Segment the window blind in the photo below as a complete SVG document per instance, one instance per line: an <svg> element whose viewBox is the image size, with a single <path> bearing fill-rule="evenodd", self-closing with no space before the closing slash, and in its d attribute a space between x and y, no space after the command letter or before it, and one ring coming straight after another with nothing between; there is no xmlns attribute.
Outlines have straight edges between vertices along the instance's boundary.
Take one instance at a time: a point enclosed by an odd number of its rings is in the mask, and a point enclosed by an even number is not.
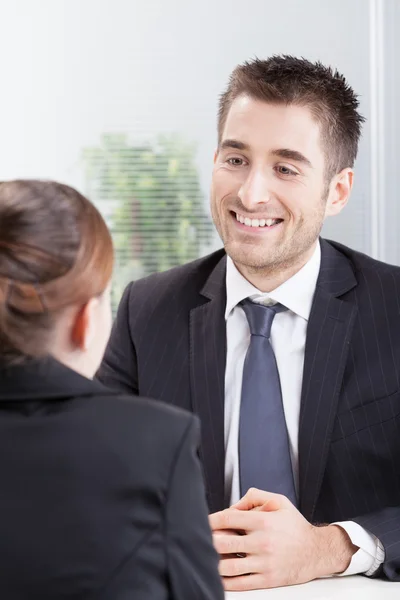
<svg viewBox="0 0 400 600"><path fill-rule="evenodd" d="M103 134L98 145L84 149L83 154L87 192L105 217L113 235L116 257L113 286L113 301L114 309L127 282L159 271L163 271L190 261L207 252L214 235L214 229L207 211L196 164L196 146L177 134L163 135L151 140L136 142L124 134Z"/></svg>

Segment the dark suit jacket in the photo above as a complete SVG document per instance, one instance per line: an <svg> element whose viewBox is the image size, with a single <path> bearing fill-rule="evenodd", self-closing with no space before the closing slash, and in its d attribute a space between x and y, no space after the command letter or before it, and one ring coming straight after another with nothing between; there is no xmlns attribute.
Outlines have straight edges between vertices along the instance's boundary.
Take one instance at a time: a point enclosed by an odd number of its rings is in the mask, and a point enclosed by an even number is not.
<svg viewBox="0 0 400 600"><path fill-rule="evenodd" d="M310 522L321 523L352 519L377 536L384 545L386 556L384 572L390 579L400 579L400 268L384 264L335 243L321 240L321 267L307 330L299 431L300 510ZM202 423L201 455L207 487L209 507L212 512L224 507L224 377L226 357L225 286L226 259L223 250L195 262L130 284L122 299L111 338L99 375L102 381L111 387L130 393L147 395L191 410L200 416Z"/></svg>
<svg viewBox="0 0 400 600"><path fill-rule="evenodd" d="M168 600L223 600L223 591L217 568L219 558L213 549L201 472L197 455L198 422L192 415L148 400L117 395L96 382L90 381L53 360L0 370L0 598L6 600Z"/></svg>

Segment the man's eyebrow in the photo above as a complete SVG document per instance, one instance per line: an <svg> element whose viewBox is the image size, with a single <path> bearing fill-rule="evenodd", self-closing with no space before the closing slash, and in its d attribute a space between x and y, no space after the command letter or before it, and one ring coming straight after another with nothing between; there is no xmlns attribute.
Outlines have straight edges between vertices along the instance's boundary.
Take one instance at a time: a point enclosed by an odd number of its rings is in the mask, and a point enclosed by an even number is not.
<svg viewBox="0 0 400 600"><path fill-rule="evenodd" d="M286 148L272 150L271 154L279 158L291 160L301 163L310 168L313 168L310 160L304 155L298 151ZM226 149L234 149L242 151L250 151L250 146L247 144L238 140L232 139L226 139L221 142L219 149L220 151Z"/></svg>
<svg viewBox="0 0 400 600"><path fill-rule="evenodd" d="M243 142L233 139L226 139L221 142L219 149L221 150L228 149L234 149L238 150L247 151L250 149L249 145Z"/></svg>
<svg viewBox="0 0 400 600"><path fill-rule="evenodd" d="M295 161L301 163L310 168L313 168L312 164L308 158L298 151L285 148L280 149L272 150L272 155L276 156L276 157Z"/></svg>

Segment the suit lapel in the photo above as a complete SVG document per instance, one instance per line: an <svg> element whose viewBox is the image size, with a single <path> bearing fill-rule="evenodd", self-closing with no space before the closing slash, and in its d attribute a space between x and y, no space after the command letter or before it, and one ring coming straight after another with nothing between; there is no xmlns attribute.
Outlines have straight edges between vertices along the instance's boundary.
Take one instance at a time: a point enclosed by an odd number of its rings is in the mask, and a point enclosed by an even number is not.
<svg viewBox="0 0 400 600"><path fill-rule="evenodd" d="M357 283L349 260L329 243L321 239L321 268L307 330L301 404L299 431L299 462L300 508L305 518L312 520L320 491L327 458L348 351L352 330L357 309L354 303L346 302L339 297L353 288Z"/></svg>
<svg viewBox="0 0 400 600"><path fill-rule="evenodd" d="M202 426L201 443L201 457L206 482L207 496L210 512L221 510L224 506L224 386L226 355L226 328L224 314L226 303L226 257L224 256L214 269L201 292L208 301L190 311L190 365L191 389L194 411L200 417Z"/></svg>

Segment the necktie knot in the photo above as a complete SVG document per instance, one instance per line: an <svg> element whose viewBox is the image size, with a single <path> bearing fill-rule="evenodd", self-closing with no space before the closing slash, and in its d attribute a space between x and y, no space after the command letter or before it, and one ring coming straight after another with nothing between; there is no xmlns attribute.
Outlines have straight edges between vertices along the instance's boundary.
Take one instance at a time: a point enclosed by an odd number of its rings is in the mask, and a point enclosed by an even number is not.
<svg viewBox="0 0 400 600"><path fill-rule="evenodd" d="M275 316L278 312L282 312L288 309L281 304L277 304L269 306L258 304L246 299L241 304L247 318L251 334L252 335L266 337L268 340L270 337L272 324Z"/></svg>

